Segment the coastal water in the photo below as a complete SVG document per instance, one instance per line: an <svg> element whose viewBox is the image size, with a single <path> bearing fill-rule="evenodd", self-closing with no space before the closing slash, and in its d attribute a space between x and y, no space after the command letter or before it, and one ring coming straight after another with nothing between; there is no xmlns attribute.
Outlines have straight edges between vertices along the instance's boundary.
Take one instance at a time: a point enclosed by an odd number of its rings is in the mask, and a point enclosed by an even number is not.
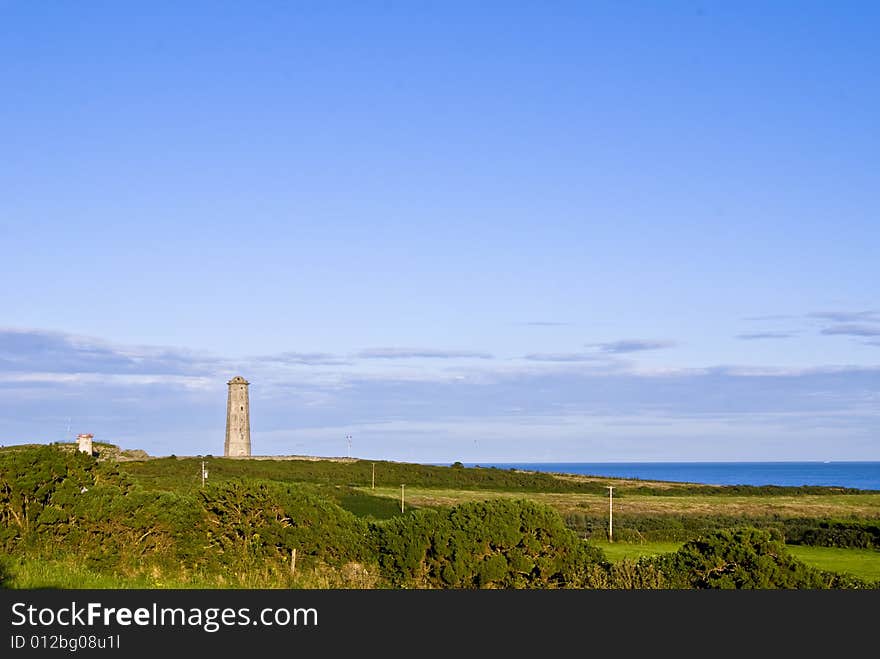
<svg viewBox="0 0 880 659"><path fill-rule="evenodd" d="M478 463L483 467L512 468L537 471L651 480L724 485L766 485L795 486L810 485L833 486L880 491L880 462L645 462L641 463ZM466 466L477 466L475 462Z"/></svg>

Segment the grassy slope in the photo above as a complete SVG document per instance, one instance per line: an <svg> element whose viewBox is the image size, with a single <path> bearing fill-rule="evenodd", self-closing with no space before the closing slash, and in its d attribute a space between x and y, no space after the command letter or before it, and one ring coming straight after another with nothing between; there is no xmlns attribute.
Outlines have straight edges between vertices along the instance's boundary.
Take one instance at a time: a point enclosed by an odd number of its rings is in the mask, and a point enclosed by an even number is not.
<svg viewBox="0 0 880 659"><path fill-rule="evenodd" d="M386 519L400 514L400 483L406 483L406 508L454 505L462 502L498 497L522 497L548 504L564 515L576 513L605 517L608 507L606 484L615 484L614 518L704 515L730 516L746 521L750 518L789 517L880 519L880 492L855 492L832 488L736 488L565 475L554 475L485 468L455 468L366 460L234 460L206 457L209 479L213 482L240 478L302 483L363 518ZM163 575L109 578L70 564L32 565L25 561L9 567L14 587L112 587L224 587L181 577L167 578ZM121 462L121 469L146 488L191 493L200 487L200 458L164 458ZM880 551L795 547L791 551L805 562L827 570L850 573L868 579L880 578ZM643 554L673 552L681 543L657 542L640 544L600 543L612 561ZM376 486L371 487L374 468Z"/></svg>
<svg viewBox="0 0 880 659"><path fill-rule="evenodd" d="M496 497L525 497L550 505L563 514L580 513L604 516L609 508L605 484L615 483L614 511L619 516L720 515L742 519L776 517L822 517L880 519L880 492L855 493L834 488L816 488L805 494L803 488L725 488L688 484L512 472L493 469L456 469L399 463L360 461L233 461L212 458L209 464L213 478L222 479L248 476L288 482L307 482L357 515L381 519L400 514L400 483L405 482L405 508L443 506ZM852 574L869 580L880 578L880 551L791 546L792 553L806 563L826 570ZM129 462L124 467L146 485L185 489L198 487L198 463L194 459ZM611 560L676 551L681 542L615 543L596 542ZM376 487L371 485L373 464L376 471Z"/></svg>

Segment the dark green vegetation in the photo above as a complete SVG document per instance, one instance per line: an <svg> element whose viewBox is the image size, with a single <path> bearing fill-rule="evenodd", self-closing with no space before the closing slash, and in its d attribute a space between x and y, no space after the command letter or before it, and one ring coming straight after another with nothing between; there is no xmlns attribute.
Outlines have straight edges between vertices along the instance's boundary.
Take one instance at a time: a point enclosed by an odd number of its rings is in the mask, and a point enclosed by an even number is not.
<svg viewBox="0 0 880 659"><path fill-rule="evenodd" d="M579 571L586 564L602 561L601 552L591 547L565 526L560 516L549 507L524 500L497 500L464 504L449 509L420 511L408 517L395 519L376 528L380 567L395 586L438 588L558 588L578 583Z"/></svg>
<svg viewBox="0 0 880 659"><path fill-rule="evenodd" d="M807 517L788 517L780 515L765 516L751 516L748 521L750 526L779 532L784 537L787 544L847 548L880 549L880 519L869 520L859 519L818 519ZM742 518L722 515L669 515L652 517L631 514L615 516L615 539L625 542L684 541L709 532L742 525ZM588 537L595 534L604 535L607 530L607 517L574 512L566 516L567 524Z"/></svg>
<svg viewBox="0 0 880 659"><path fill-rule="evenodd" d="M421 487L524 492L573 492L599 494L608 493L601 482L565 481L548 474L530 473L492 468L462 468L379 461L287 460L241 460L210 457L206 461L214 479L244 477L270 480L306 482L315 484L364 486L372 484L372 470L375 463L375 486L380 487L399 487L401 483L417 484ZM200 459L170 457L130 463L126 468L137 479L157 489L169 489L194 488L200 486L198 475Z"/></svg>
<svg viewBox="0 0 880 659"><path fill-rule="evenodd" d="M877 588L879 583L806 565L789 553L784 542L875 551L880 543L880 519L773 515L639 514L638 501L673 496L682 501L739 501L741 487L725 495L724 488L616 481L616 493L632 511L615 518L615 539L673 540L682 543L677 551L611 562L591 540L606 533L605 519L589 510L606 502L605 480L482 468L444 467L383 462L314 460L239 460L205 457L210 479L202 485L201 458L129 460L114 447L100 447L99 460L65 446L11 446L0 453L0 582L10 587L200 587L497 588ZM876 501L853 490L776 488L761 495L781 502L847 499L870 508ZM402 483L418 491L417 508L408 503L403 513L394 495ZM434 492L448 499L451 493L467 493L467 497L440 504L425 494Z"/></svg>

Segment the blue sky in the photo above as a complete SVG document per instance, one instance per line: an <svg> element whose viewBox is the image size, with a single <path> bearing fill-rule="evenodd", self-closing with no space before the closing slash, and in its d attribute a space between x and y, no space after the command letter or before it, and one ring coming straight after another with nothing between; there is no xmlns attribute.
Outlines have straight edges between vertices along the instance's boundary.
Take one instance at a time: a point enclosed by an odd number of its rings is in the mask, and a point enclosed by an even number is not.
<svg viewBox="0 0 880 659"><path fill-rule="evenodd" d="M880 460L880 131L880 6L871 2L542 2L486 3L334 2L40 3L0 0L0 394L0 444L65 440L80 432L156 455L222 453L227 379L238 373L250 379L254 453L346 455L348 433L357 457L414 461Z"/></svg>

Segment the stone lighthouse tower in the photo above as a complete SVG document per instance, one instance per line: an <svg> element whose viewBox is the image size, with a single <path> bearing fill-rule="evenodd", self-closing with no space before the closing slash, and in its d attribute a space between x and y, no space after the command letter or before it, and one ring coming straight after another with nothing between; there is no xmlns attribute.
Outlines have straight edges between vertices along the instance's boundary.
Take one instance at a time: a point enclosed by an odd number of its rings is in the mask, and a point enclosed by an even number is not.
<svg viewBox="0 0 880 659"><path fill-rule="evenodd" d="M230 457L251 456L248 386L249 382L240 376L235 376L228 383L227 415L226 422L226 432L224 450L224 456Z"/></svg>

